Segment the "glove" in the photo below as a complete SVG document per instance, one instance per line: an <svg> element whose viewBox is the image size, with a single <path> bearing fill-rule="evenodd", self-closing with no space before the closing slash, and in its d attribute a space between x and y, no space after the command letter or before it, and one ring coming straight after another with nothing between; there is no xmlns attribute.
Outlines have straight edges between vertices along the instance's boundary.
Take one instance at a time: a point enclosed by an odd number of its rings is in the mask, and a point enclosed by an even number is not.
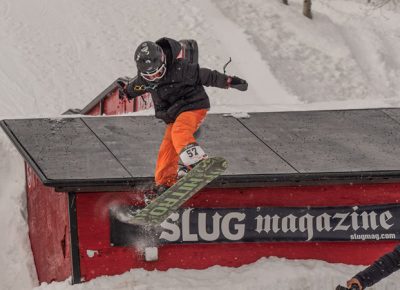
<svg viewBox="0 0 400 290"><path fill-rule="evenodd" d="M229 76L227 80L227 87L229 88L233 88L237 89L241 91L246 91L248 88L248 84L245 80L235 76Z"/></svg>
<svg viewBox="0 0 400 290"><path fill-rule="evenodd" d="M119 99L123 100L126 95L125 89L128 83L128 80L124 78L118 78L116 81L116 86L118 89L118 93Z"/></svg>

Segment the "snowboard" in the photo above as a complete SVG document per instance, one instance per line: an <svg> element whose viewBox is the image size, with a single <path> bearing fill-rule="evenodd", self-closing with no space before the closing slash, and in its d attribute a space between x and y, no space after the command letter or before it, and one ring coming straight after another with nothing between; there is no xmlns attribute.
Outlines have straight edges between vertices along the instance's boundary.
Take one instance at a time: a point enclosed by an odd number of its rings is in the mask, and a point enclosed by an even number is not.
<svg viewBox="0 0 400 290"><path fill-rule="evenodd" d="M225 171L227 167L227 163L225 159L221 157L211 157L203 160L198 164L175 184L142 209L136 213L129 219L126 222L133 225L150 226L157 227L188 200L199 191Z"/></svg>

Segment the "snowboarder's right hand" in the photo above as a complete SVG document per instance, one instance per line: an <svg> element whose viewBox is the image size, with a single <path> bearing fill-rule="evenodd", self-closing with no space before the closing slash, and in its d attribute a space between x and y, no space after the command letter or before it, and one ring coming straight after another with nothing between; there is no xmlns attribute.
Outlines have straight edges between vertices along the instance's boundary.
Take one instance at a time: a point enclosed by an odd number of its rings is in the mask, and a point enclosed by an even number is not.
<svg viewBox="0 0 400 290"><path fill-rule="evenodd" d="M248 85L247 81L238 77L234 76L229 76L227 80L227 87L229 88L233 88L237 89L241 91L245 91L248 89Z"/></svg>
<svg viewBox="0 0 400 290"><path fill-rule="evenodd" d="M128 83L128 80L124 78L118 78L116 82L116 85L118 89L118 95L121 100L126 96L125 89Z"/></svg>

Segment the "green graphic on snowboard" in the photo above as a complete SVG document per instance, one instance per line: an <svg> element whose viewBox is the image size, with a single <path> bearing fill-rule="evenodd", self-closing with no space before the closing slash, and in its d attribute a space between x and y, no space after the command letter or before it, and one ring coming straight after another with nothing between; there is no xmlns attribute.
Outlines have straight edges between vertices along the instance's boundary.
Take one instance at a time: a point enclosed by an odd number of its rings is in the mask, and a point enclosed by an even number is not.
<svg viewBox="0 0 400 290"><path fill-rule="evenodd" d="M225 171L227 167L227 163L225 159L220 157L212 157L202 161L185 176L181 178L178 182L153 201L128 221L128 223L142 225L151 225L156 226L161 224L168 216L174 212L195 194Z"/></svg>

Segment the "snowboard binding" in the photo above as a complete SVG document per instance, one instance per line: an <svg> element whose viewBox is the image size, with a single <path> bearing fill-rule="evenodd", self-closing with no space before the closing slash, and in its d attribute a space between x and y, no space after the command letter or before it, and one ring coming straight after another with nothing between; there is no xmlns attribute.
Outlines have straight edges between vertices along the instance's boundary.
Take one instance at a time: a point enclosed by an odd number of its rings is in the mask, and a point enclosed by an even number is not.
<svg viewBox="0 0 400 290"><path fill-rule="evenodd" d="M160 186L155 186L151 189L147 191L144 192L144 201L146 206L149 204L168 189L170 187L168 187L164 185L158 185Z"/></svg>

